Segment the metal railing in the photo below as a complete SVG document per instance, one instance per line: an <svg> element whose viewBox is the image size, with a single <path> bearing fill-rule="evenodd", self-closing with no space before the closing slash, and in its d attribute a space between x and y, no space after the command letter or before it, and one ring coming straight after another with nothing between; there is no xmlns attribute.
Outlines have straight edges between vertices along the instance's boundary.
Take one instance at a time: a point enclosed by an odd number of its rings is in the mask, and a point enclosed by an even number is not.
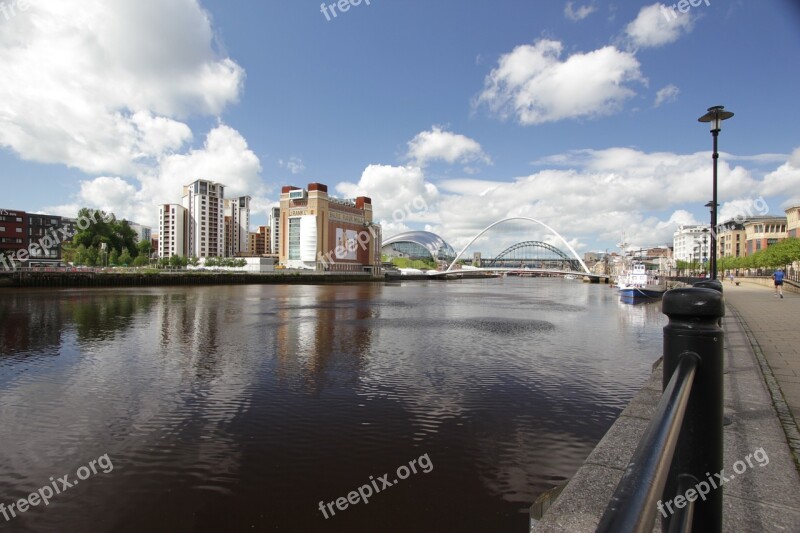
<svg viewBox="0 0 800 533"><path fill-rule="evenodd" d="M724 311L721 283L716 280L706 280L690 288L674 289L664 294L663 311L670 319L664 330L663 393L654 415L636 449L597 528L598 532L652 532L657 517L661 518L662 532L696 531L720 533L722 525L722 490L711 491L701 500L684 498L687 504L668 513L659 505L687 492L696 482L722 470L723 450L723 333L719 323Z"/></svg>

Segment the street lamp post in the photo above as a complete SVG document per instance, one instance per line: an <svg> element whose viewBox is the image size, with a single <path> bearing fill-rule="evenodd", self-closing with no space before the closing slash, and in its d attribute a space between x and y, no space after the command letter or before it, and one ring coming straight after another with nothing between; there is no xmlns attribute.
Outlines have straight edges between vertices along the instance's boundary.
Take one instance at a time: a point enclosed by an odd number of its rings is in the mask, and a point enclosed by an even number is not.
<svg viewBox="0 0 800 533"><path fill-rule="evenodd" d="M717 171L719 154L718 153L718 136L721 129L721 122L734 116L734 113L724 110L724 106L714 106L707 109L707 113L698 119L699 122L709 123L713 140L713 151L712 155L713 165L713 196L712 201L711 224L712 237L711 242L711 279L717 279L716 260L716 237L717 215Z"/></svg>

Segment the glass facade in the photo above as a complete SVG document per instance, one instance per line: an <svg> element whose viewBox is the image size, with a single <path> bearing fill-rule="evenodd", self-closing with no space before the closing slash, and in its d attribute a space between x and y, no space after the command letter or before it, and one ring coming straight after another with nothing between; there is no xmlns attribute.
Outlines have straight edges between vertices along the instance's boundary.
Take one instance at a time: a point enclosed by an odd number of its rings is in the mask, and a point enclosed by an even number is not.
<svg viewBox="0 0 800 533"><path fill-rule="evenodd" d="M288 219L288 260L300 260L300 233L301 219L298 217L293 217Z"/></svg>

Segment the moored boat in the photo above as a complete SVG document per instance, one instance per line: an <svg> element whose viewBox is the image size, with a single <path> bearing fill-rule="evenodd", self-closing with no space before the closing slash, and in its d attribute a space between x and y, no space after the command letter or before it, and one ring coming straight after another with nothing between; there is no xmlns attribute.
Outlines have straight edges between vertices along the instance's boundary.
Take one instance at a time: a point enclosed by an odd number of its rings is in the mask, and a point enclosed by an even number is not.
<svg viewBox="0 0 800 533"><path fill-rule="evenodd" d="M623 274L619 277L617 286L621 297L628 299L660 299L667 288L650 277L647 272L645 264L640 262L636 262L631 265L631 270Z"/></svg>

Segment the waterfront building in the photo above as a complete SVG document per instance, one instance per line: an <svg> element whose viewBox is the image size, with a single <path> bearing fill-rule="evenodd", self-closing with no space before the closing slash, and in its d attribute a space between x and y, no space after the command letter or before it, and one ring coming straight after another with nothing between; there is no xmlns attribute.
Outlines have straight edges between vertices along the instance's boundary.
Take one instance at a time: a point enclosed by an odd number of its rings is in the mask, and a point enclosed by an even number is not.
<svg viewBox="0 0 800 533"><path fill-rule="evenodd" d="M53 215L37 214L38 215L28 214L27 226L28 226L29 257L27 266L37 266L56 265L60 263L62 247L58 238L58 230L62 224L62 217ZM33 246L34 243L44 242L46 235L54 244L50 246Z"/></svg>
<svg viewBox="0 0 800 533"><path fill-rule="evenodd" d="M200 258L225 256L224 195L224 185L207 180L199 179L184 187L183 192L183 206L187 211L186 234L186 245L187 255Z"/></svg>
<svg viewBox="0 0 800 533"><path fill-rule="evenodd" d="M310 183L307 189L290 186L283 186L280 201L278 252L280 263L289 268L314 268L333 270L374 270L380 268L380 245L381 239L380 226L373 223L372 200L362 196L352 199L340 199L329 196L327 186L320 183Z"/></svg>
<svg viewBox="0 0 800 533"><path fill-rule="evenodd" d="M744 222L740 220L731 219L719 225L717 229L717 236L718 240L717 253L718 258L723 257L741 257L746 255Z"/></svg>
<svg viewBox="0 0 800 533"><path fill-rule="evenodd" d="M0 209L0 255L3 254L9 255L14 254L20 250L28 248L28 216L26 212L18 210L4 209Z"/></svg>
<svg viewBox="0 0 800 533"><path fill-rule="evenodd" d="M262 256L268 254L266 244L269 238L270 228L269 226L259 226L257 232L253 232L249 233L248 244L248 254L252 256Z"/></svg>
<svg viewBox="0 0 800 533"><path fill-rule="evenodd" d="M174 256L187 256L186 240L187 220L188 216L186 208L181 205L175 204L164 204L159 207L159 240L157 248L159 258L168 258Z"/></svg>
<svg viewBox="0 0 800 533"><path fill-rule="evenodd" d="M280 207L274 207L270 209L269 216L269 226L270 230L269 235L268 249L266 253L278 255L279 251L280 229Z"/></svg>
<svg viewBox="0 0 800 533"><path fill-rule="evenodd" d="M452 262L456 254L452 247L438 235L427 231L410 231L393 236L385 241L381 249L381 253L389 258L407 258L413 260L433 261L438 265Z"/></svg>
<svg viewBox="0 0 800 533"><path fill-rule="evenodd" d="M225 239L225 257L234 257L247 254L249 249L250 207L251 196L242 196L237 198L225 199L224 203Z"/></svg>
<svg viewBox="0 0 800 533"><path fill-rule="evenodd" d="M708 242L709 225L680 225L673 235L673 257L675 261L682 261L689 262L701 260L703 238L706 237L706 247L710 250L710 242ZM703 230L706 230L705 234Z"/></svg>
<svg viewBox="0 0 800 533"><path fill-rule="evenodd" d="M748 220L744 224L746 251L746 255L751 255L783 240L787 237L787 217L765 217L754 217Z"/></svg>
<svg viewBox="0 0 800 533"><path fill-rule="evenodd" d="M785 210L786 215L787 219L787 237L792 238L800 238L800 206L794 206Z"/></svg>

